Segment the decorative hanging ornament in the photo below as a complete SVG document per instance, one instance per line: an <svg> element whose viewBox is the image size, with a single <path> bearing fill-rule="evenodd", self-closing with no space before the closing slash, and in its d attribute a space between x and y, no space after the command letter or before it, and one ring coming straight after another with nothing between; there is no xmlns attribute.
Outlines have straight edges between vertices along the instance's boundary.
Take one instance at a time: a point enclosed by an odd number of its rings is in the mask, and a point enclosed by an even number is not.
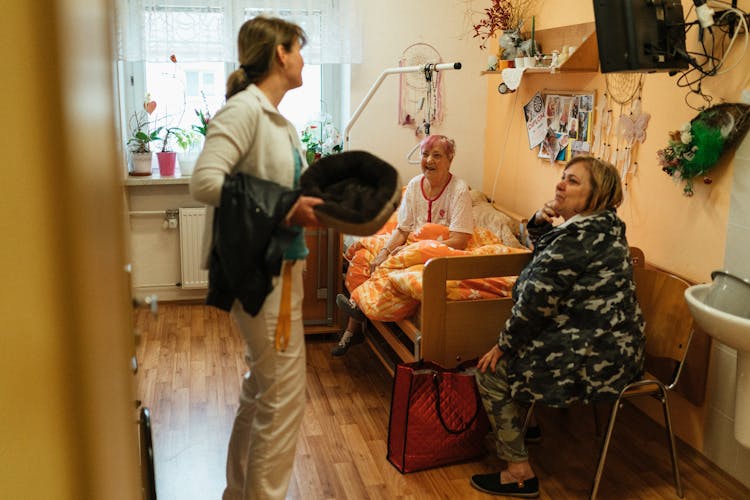
<svg viewBox="0 0 750 500"><path fill-rule="evenodd" d="M594 134L594 141L592 149L596 157L601 158L602 156L604 142L602 136L603 136L604 124L606 117L607 94L605 93L603 98L597 107L597 117L593 132Z"/></svg>
<svg viewBox="0 0 750 500"><path fill-rule="evenodd" d="M605 137L608 143L614 142L614 151L609 160L616 168L620 168L623 187L627 191L629 175L633 175L630 169L631 163L636 154L632 151L636 133L636 127L640 127L640 124L636 124L636 117L641 116L640 99L644 79L642 74L634 73L607 73L605 77L610 117ZM613 113L615 104L619 105L619 117L615 119ZM627 115L625 109L629 104L629 111ZM614 137L612 137L612 128L614 128ZM643 134L645 139L645 125Z"/></svg>
<svg viewBox="0 0 750 500"><path fill-rule="evenodd" d="M427 69L427 65L433 65L442 62L441 56L433 46L425 43L415 43L405 49L399 61L399 67L425 66L425 71L400 73L399 124L414 127L416 136L429 135L431 126L439 124L443 120L442 101L442 79L440 73Z"/></svg>
<svg viewBox="0 0 750 500"><path fill-rule="evenodd" d="M742 140L750 125L750 105L739 103L722 103L708 108L702 111L688 123L684 124L680 130L671 132L667 147L657 151L657 158L663 171L674 178L684 182L683 195L693 196L693 182L696 177L703 177L704 184L711 184L712 179L706 174L719 160L723 154Z"/></svg>
<svg viewBox="0 0 750 500"><path fill-rule="evenodd" d="M145 111L150 115L154 112L157 106L156 102L152 100L150 94L146 94L146 95L143 106Z"/></svg>
<svg viewBox="0 0 750 500"><path fill-rule="evenodd" d="M624 144L623 149L625 153L623 156L621 177L626 189L628 185L628 174L634 175L634 170L631 170L631 162L635 154L633 150L638 143L643 143L646 138L646 129L650 120L651 115L647 113L642 112L641 105L641 99L638 97L631 102L629 115L622 114L619 118L617 125L618 145L622 141Z"/></svg>

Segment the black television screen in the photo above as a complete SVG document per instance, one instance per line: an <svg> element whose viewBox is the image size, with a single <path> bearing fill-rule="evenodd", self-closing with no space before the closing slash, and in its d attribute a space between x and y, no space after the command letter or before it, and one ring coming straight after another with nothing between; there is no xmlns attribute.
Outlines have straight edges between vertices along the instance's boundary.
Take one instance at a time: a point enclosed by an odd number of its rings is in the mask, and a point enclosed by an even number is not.
<svg viewBox="0 0 750 500"><path fill-rule="evenodd" d="M594 0L594 11L601 72L649 72L678 70L687 68L688 64L685 56L685 29L682 5L679 0Z"/></svg>

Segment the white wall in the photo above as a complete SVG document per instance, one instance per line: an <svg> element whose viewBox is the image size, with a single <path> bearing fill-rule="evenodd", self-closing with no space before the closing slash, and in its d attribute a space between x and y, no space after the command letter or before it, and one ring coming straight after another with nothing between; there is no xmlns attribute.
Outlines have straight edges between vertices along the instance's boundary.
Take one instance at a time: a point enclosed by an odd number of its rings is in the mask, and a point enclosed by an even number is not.
<svg viewBox="0 0 750 500"><path fill-rule="evenodd" d="M488 54L478 49L479 41L471 37L471 26L465 15L465 3L458 0L438 2L430 0L382 0L377 2L358 2L363 28L363 63L352 66L350 107L353 114L369 90L386 68L397 67L402 53L409 45L419 42L430 44L440 53L444 62L462 62L462 70L442 72L443 84L444 119L441 125L432 127L431 133L447 135L455 140L457 152L450 171L467 181L472 188L481 189L483 177L486 81L479 73L485 69ZM419 165L409 165L405 156L418 141L414 134L414 129L398 125L398 75L388 75L351 130L350 149L364 149L386 160L399 170L404 183L420 172Z"/></svg>
<svg viewBox="0 0 750 500"><path fill-rule="evenodd" d="M745 484L750 486L750 448L742 447L734 437L735 413L735 397L737 374L737 351L714 340L710 362L711 370L708 377L709 409L706 422L706 435L704 452L711 460ZM724 264L724 268L743 278L750 279L750 261L747 257L747 250L750 246L750 135L747 135L737 150L734 161L734 170Z"/></svg>

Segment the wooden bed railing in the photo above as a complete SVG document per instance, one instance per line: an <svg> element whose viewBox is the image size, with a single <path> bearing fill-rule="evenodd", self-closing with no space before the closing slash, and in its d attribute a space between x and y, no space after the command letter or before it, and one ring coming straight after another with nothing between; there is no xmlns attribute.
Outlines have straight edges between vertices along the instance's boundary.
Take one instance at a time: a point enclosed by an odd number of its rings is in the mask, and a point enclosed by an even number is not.
<svg viewBox="0 0 750 500"><path fill-rule="evenodd" d="M389 371L393 372L394 362L409 362L425 358L450 368L460 362L483 354L492 345L510 313L512 302L510 297L492 299L457 301L448 301L446 295L446 282L450 280L494 277L517 276L531 258L531 253L516 254L442 257L429 260L423 269L423 296L419 326L407 319L396 322L400 332L396 333L392 324L372 320L373 334L383 340L379 343L368 337L367 342ZM386 344L397 359L390 359L377 344ZM403 337L408 338L413 346L405 345Z"/></svg>
<svg viewBox="0 0 750 500"><path fill-rule="evenodd" d="M452 366L463 361L483 354L492 346L510 313L512 302L511 297L470 301L447 301L445 283L449 280L496 277L517 276L531 259L531 253L516 254L450 257L432 259L425 265L423 277L423 304L421 315L421 334L417 339L416 344L419 348L414 357L432 360L445 366Z"/></svg>

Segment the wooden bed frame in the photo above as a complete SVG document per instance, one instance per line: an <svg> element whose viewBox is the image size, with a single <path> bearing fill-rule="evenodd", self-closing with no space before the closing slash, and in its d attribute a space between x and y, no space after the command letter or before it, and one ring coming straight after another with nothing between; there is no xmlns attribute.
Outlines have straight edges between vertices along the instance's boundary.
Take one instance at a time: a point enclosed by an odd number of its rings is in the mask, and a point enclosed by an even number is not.
<svg viewBox="0 0 750 500"><path fill-rule="evenodd" d="M531 252L499 255L443 257L431 259L425 266L423 273L423 299L417 325L412 318L390 323L370 320L366 332L366 342L392 376L397 363L426 359L440 364L445 367L452 367L463 361L478 357L486 353L496 340L510 313L512 302L511 297L473 301L447 301L445 289L446 280L508 276L516 276L531 259ZM710 350L710 337L699 329L695 330L681 380L675 390L693 404L699 406L704 402ZM630 247L634 267L654 267L646 263L643 251L636 247Z"/></svg>
<svg viewBox="0 0 750 500"><path fill-rule="evenodd" d="M452 367L463 361L481 356L491 348L510 313L512 302L511 297L493 299L460 301L446 301L446 280L511 276L517 276L531 258L531 252L500 255L460 256L435 258L428 261L423 270L423 300L420 308L418 325L412 318L390 323L370 320L366 333L366 342L392 376L397 363L427 359L447 367ZM519 224L521 235L525 232L525 219L495 206L500 211L508 215Z"/></svg>

